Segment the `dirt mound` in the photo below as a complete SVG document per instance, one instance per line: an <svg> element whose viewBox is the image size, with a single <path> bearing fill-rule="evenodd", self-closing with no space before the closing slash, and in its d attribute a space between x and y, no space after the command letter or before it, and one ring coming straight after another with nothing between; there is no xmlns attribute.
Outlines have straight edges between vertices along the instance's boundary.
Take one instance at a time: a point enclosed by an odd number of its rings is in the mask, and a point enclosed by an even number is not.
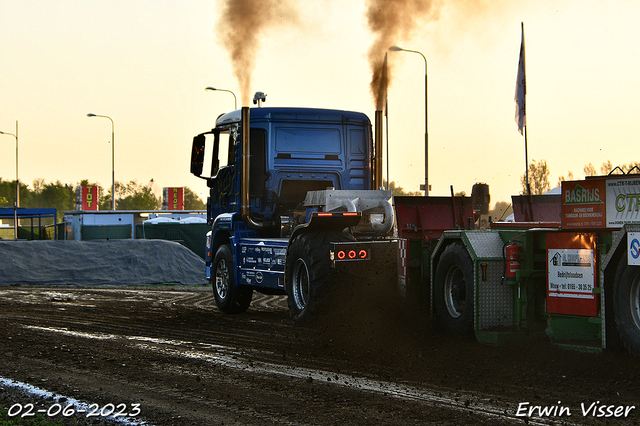
<svg viewBox="0 0 640 426"><path fill-rule="evenodd" d="M100 241L0 241L0 286L21 284L72 285L90 286L95 285L139 285L169 283L189 285L206 285L204 261L194 253L178 243L164 240L102 240Z"/></svg>

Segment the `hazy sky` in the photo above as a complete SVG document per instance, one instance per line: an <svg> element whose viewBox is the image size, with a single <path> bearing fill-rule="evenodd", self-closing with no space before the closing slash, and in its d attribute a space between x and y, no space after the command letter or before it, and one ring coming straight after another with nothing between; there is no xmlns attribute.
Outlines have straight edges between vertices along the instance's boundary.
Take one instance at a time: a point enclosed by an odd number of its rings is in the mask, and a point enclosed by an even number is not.
<svg viewBox="0 0 640 426"><path fill-rule="evenodd" d="M99 182L105 189L111 186L111 123L105 118L87 118L87 113L111 116L115 123L115 176L118 181L154 182L158 195L164 186L188 186L206 199L206 183L189 174L191 137L212 127L218 114L233 109L233 96L224 92L205 92L204 87L213 86L233 90L240 100L239 84L217 31L223 0L114 0L102 1L0 0L0 131L15 133L16 119L19 123L19 178L30 186L35 178L74 184L83 179ZM474 182L489 183L493 203L520 192L520 176L525 172L524 139L516 130L514 97L521 28L524 21L527 62L527 110L529 159L548 161L552 188L570 170L578 180L585 164L592 163L598 168L607 159L615 165L640 160L631 148L636 145L640 128L640 81L638 74L640 55L640 3L636 0L481 0L433 1L430 17L419 21L417 29L394 42L401 47L422 52L428 59L430 176L432 195L449 195L449 187L469 193ZM308 106L363 111L373 119L374 105L369 90L371 74L366 56L374 38L364 15L369 1L359 0L291 0L292 18L278 26L261 28L250 90L267 92L266 106ZM390 178L408 190L416 190L424 180L424 62L418 54L398 52L388 54L394 77L389 90ZM0 134L0 178L15 179L15 139Z"/></svg>

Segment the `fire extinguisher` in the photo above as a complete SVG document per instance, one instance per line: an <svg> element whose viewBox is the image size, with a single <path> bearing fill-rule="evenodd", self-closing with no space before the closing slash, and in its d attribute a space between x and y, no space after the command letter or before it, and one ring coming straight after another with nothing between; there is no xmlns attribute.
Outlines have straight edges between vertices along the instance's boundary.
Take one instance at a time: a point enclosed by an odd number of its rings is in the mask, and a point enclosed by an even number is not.
<svg viewBox="0 0 640 426"><path fill-rule="evenodd" d="M520 270L520 259L521 247L514 243L513 243L505 247L506 271L506 281L516 281L516 272Z"/></svg>

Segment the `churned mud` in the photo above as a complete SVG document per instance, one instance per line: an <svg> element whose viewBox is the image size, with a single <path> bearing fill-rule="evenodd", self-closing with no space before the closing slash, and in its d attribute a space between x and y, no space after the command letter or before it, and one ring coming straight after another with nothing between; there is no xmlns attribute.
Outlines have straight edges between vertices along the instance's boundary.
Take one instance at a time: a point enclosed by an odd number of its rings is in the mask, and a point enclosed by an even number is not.
<svg viewBox="0 0 640 426"><path fill-rule="evenodd" d="M546 424L640 424L640 407L640 390L640 361L622 352L607 352L595 354L572 352L555 347L545 339L530 339L500 347L483 346L474 341L453 339L432 328L426 312L405 310L395 303L343 305L338 316L312 327L293 327L283 297L255 295L248 313L234 316L220 314L207 287L131 288L2 287L0 297L0 401L3 408L44 410L45 416L75 400L98 409L96 416L77 412L71 417L53 417L67 424L238 425L351 425L374 424L403 425ZM35 386L56 396L26 394L6 380ZM122 416L107 416L113 408L122 408ZM618 406L624 415L616 416Z"/></svg>

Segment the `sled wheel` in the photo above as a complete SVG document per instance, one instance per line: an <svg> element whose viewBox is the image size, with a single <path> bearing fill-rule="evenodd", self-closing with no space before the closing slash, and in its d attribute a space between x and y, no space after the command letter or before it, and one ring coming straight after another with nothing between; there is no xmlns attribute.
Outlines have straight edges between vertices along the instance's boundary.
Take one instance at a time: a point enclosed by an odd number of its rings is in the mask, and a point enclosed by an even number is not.
<svg viewBox="0 0 640 426"><path fill-rule="evenodd" d="M627 265L627 255L625 254L621 260L616 272L613 298L613 302L616 322L618 331L625 346L632 355L640 356L640 266L633 266Z"/></svg>
<svg viewBox="0 0 640 426"><path fill-rule="evenodd" d="M442 254L437 267L434 285L434 303L439 322L443 329L451 334L462 335L468 334L473 331L474 308L473 294L474 296L473 263L463 244L455 243L448 246Z"/></svg>

